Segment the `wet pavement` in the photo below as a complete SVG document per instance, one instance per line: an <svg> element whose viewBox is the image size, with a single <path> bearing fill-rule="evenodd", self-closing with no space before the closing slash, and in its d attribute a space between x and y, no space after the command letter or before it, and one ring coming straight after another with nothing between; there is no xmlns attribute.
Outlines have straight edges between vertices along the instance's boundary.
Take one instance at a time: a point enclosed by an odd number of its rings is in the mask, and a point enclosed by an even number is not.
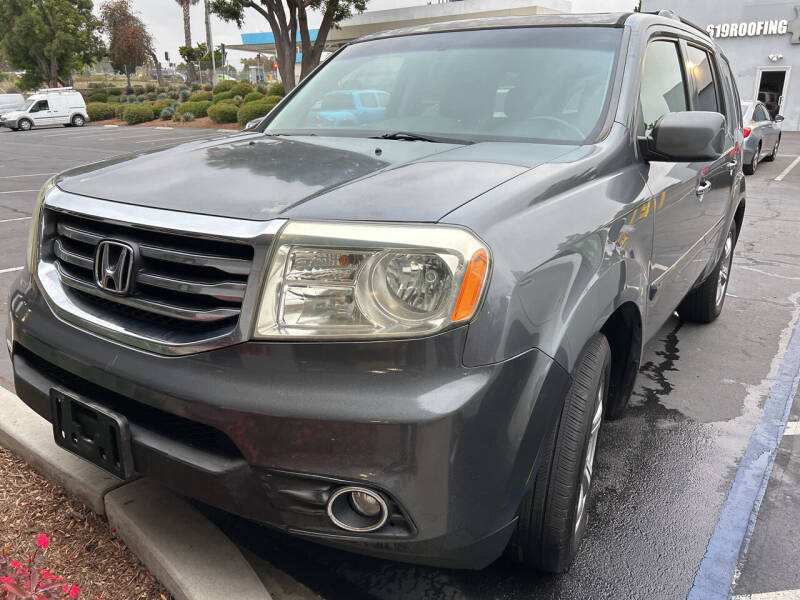
<svg viewBox="0 0 800 600"><path fill-rule="evenodd" d="M358 598L505 599L528 598L686 598L691 592L701 563L711 576L696 597L739 596L800 589L800 426L788 429L775 453L759 457L767 465L775 457L761 500L727 522L717 523L754 433L786 360L800 312L800 165L775 181L800 152L800 134L786 135L777 161L762 164L756 175L748 178L747 216L736 251L729 293L722 316L713 324L701 326L671 318L647 345L643 364L629 409L621 420L605 423L601 431L586 538L571 570L558 577L520 571L503 558L482 572L452 571L393 563L321 547L209 509L209 513L240 545L277 600ZM0 312L4 316L6 297L16 267L22 266L29 211L38 189L51 172L130 151L154 147L178 137L192 138L209 132L182 130L105 129L88 127L81 130L51 129L18 134L0 130ZM736 572L735 582L716 579L716 566L709 561L714 549L721 549ZM11 387L10 367L5 351L0 354L0 385ZM730 534L744 517L744 545ZM800 422L800 409L796 400L788 420Z"/></svg>

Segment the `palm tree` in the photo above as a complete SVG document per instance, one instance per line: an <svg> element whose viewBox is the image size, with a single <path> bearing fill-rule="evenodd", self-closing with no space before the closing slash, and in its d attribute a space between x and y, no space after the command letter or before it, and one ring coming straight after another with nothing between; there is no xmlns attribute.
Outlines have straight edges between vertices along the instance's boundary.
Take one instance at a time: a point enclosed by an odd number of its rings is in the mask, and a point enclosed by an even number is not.
<svg viewBox="0 0 800 600"><path fill-rule="evenodd" d="M175 0L181 6L183 13L184 34L185 42L185 46L190 49L192 48L192 44L190 18L190 7L198 3L200 0ZM192 60L186 60L187 72L187 80L189 84L197 80L197 75Z"/></svg>

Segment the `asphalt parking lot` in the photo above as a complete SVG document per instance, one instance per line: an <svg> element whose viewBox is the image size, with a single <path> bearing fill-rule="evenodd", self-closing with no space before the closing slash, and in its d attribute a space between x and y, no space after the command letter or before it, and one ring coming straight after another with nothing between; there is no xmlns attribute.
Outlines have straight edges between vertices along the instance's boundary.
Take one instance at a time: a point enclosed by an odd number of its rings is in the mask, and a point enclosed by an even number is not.
<svg viewBox="0 0 800 600"><path fill-rule="evenodd" d="M747 208L723 315L712 325L683 324L675 315L649 343L630 408L622 419L604 424L601 434L587 535L578 558L568 573L554 578L518 571L503 558L482 572L450 571L405 565L353 555L303 542L209 509L208 514L241 545L277 600L311 597L333 598L480 598L750 598L757 600L800 597L800 407L795 399L800 371L800 163L800 134L785 134L777 161L763 164L748 181ZM40 185L52 174L70 167L221 133L211 130L87 127L80 129L53 128L21 133L0 129L0 314L4 325L7 292L24 258L30 211ZM0 353L0 385L14 389L6 352Z"/></svg>

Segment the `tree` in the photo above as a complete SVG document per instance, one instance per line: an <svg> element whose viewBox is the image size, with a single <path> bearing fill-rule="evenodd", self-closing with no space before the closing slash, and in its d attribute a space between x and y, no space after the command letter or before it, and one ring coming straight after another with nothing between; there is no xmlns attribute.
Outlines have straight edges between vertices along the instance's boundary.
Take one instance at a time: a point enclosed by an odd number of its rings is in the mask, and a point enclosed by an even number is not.
<svg viewBox="0 0 800 600"><path fill-rule="evenodd" d="M245 8L252 8L267 20L275 39L278 68L286 91L290 91L296 84L294 68L297 54L297 37L299 32L302 61L300 79L304 78L318 65L331 28L355 12L364 12L368 0L211 0L211 11L227 21L234 21L241 28L244 18ZM323 15L316 40L312 42L308 27L308 10L321 11Z"/></svg>
<svg viewBox="0 0 800 600"><path fill-rule="evenodd" d="M197 80L197 76L193 62L196 59L193 53L192 44L190 16L190 7L198 3L200 0L174 0L181 6L183 15L184 35L184 45L179 50L180 54L187 62L187 81L191 83Z"/></svg>
<svg viewBox="0 0 800 600"><path fill-rule="evenodd" d="M27 70L20 84L24 89L35 88L43 82L52 87L58 86L60 82L70 79L72 72L94 62L103 56L105 52L102 41L97 33L99 23L92 13L92 0L1 0L0 5L0 47L7 60L17 68Z"/></svg>
<svg viewBox="0 0 800 600"><path fill-rule="evenodd" d="M213 42L211 30L210 7L209 0L204 0L204 12L206 36L206 43L208 48L213 48ZM218 84L216 72L216 52L212 55L209 51L208 55L209 55L211 74L211 83L215 85Z"/></svg>
<svg viewBox="0 0 800 600"><path fill-rule="evenodd" d="M155 55L152 49L152 39L145 25L133 12L130 5L130 0L109 0L101 6L100 12L102 29L109 37L108 56L115 71L125 73L128 86L130 86L130 75L135 72L137 67L144 65L148 58L155 59ZM158 71L160 71L160 65L156 60Z"/></svg>

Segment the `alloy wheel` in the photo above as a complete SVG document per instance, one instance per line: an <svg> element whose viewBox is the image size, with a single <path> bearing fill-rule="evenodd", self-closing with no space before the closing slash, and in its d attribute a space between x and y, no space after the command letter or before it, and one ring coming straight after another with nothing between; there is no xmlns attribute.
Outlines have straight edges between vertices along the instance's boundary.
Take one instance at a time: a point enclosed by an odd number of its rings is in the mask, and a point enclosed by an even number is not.
<svg viewBox="0 0 800 600"><path fill-rule="evenodd" d="M582 471L578 501L576 507L575 529L576 533L582 525L586 515L586 505L592 481L593 467L600 427L602 422L603 408L604 382L601 378L597 393L597 407L592 419L591 429L584 464Z"/></svg>
<svg viewBox="0 0 800 600"><path fill-rule="evenodd" d="M723 252L720 262L715 302L717 307L721 306L725 296L729 279L731 265L732 261L733 239L733 233L729 232L724 245Z"/></svg>
<svg viewBox="0 0 800 600"><path fill-rule="evenodd" d="M31 123L26 120L24 120L19 123L19 128L24 131L27 131L31 129Z"/></svg>

